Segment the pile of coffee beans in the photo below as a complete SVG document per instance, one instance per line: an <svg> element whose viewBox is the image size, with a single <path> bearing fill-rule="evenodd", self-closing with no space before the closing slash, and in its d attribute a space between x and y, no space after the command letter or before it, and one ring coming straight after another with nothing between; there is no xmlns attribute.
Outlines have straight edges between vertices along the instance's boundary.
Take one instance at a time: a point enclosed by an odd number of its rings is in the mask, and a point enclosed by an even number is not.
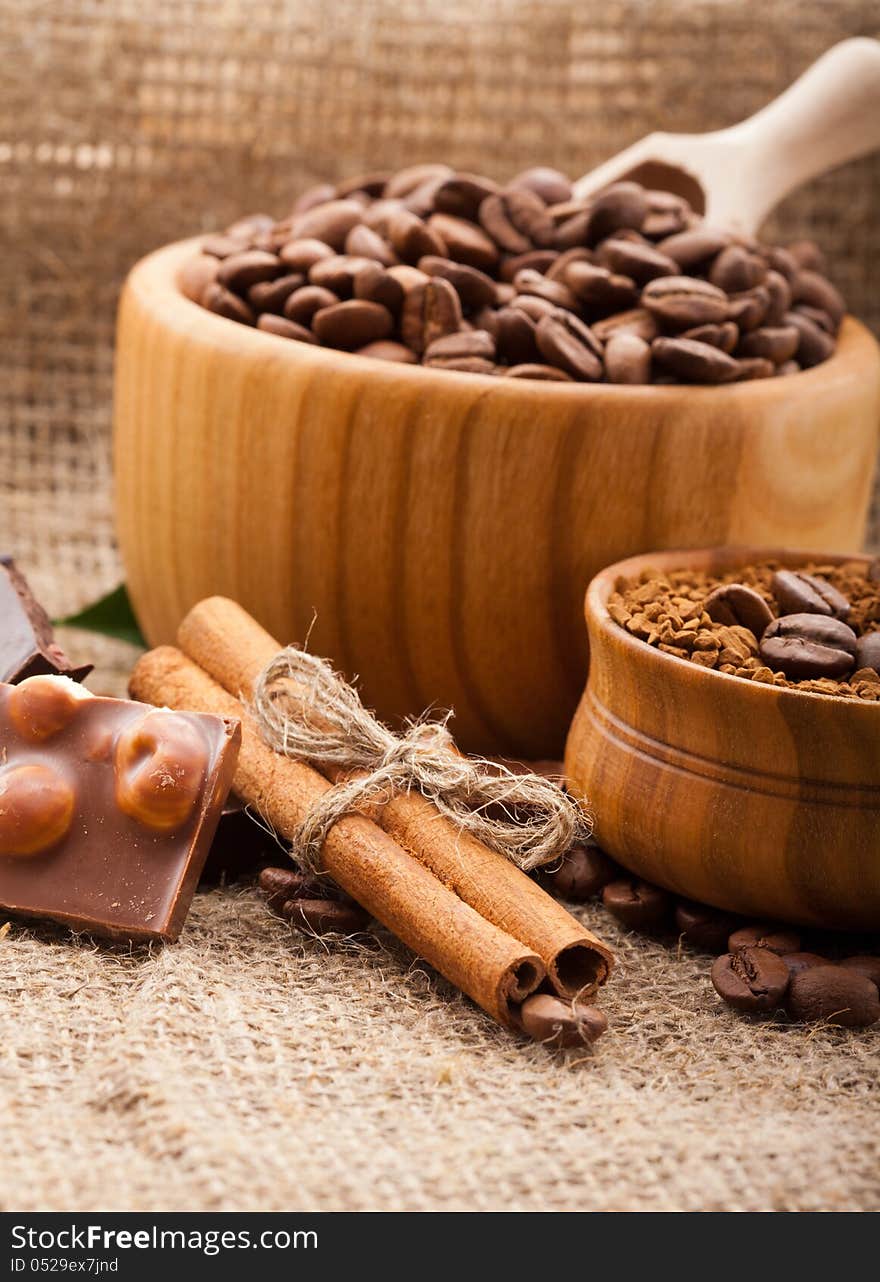
<svg viewBox="0 0 880 1282"><path fill-rule="evenodd" d="M711 984L726 1003L743 1012L756 1015L782 1011L795 1021L820 1022L859 1029L880 1021L880 956L869 952L848 956L848 940L815 933L814 951L804 951L802 935L792 928L745 921L731 914L678 898L653 884L629 876L594 844L572 848L557 870L545 875L549 888L566 900L582 903L601 895L604 906L628 929L678 938L698 950L719 954L711 969Z"/></svg>
<svg viewBox="0 0 880 1282"><path fill-rule="evenodd" d="M721 577L689 569L661 574L647 568L636 582L620 580L607 605L613 620L640 639L666 653L721 672L777 686L868 701L880 701L880 560L870 563L852 561L841 565L809 564L805 569L789 570L772 561L753 565Z"/></svg>
<svg viewBox="0 0 880 1282"><path fill-rule="evenodd" d="M255 214L202 241L201 252L185 265L179 282L184 294L217 314L280 336L385 360L469 373L569 382L720 384L796 373L831 356L846 304L826 276L822 254L811 241L775 248L706 224L678 195L623 181L588 199L575 198L569 178L550 168L530 168L503 187L487 177L431 163L310 189L283 220Z"/></svg>

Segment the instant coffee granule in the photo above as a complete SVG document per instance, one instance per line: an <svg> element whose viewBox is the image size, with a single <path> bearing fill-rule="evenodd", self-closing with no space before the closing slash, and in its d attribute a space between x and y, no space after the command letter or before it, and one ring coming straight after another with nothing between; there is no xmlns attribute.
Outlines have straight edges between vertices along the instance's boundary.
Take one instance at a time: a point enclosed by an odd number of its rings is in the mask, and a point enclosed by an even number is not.
<svg viewBox="0 0 880 1282"><path fill-rule="evenodd" d="M636 579L619 578L606 606L612 619L637 638L667 654L729 675L795 690L869 701L880 701L880 562L849 561L838 565L816 562L792 571L777 561L767 560L719 575L687 569L662 573L647 566Z"/></svg>

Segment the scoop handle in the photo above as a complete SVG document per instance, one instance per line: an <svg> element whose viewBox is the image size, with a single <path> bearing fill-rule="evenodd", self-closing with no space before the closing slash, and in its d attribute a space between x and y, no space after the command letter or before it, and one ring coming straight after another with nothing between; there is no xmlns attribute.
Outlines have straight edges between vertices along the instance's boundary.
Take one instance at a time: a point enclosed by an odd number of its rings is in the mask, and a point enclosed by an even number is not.
<svg viewBox="0 0 880 1282"><path fill-rule="evenodd" d="M880 148L880 41L861 37L844 40L825 53L781 95L746 121L713 135L736 151L738 162L728 181L707 184L707 218L719 225L738 223L756 229L767 215L793 190L836 166Z"/></svg>

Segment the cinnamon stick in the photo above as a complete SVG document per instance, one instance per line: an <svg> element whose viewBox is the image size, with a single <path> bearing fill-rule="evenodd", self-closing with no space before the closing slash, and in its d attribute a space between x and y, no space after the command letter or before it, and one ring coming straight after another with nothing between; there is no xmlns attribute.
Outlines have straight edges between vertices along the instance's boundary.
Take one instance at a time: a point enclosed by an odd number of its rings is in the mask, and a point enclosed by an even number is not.
<svg viewBox="0 0 880 1282"><path fill-rule="evenodd" d="M369 812L379 825L437 877L485 918L532 949L541 959L554 988L563 996L589 995L607 978L614 960L612 952L542 888L500 854L459 829L420 794L413 792L398 796ZM249 702L258 676L282 647L240 605L224 597L210 597L193 607L179 626L178 642L182 650L229 691ZM290 681L290 695L294 702L307 694ZM320 710L309 708L313 720Z"/></svg>
<svg viewBox="0 0 880 1282"><path fill-rule="evenodd" d="M538 955L484 918L435 877L375 823L356 814L335 823L323 846L323 862L327 872L340 886L407 945L502 1024L517 1028L516 1006L542 983L545 971ZM133 696L149 703L240 718L242 725L242 741L233 788L283 836L289 838L330 784L314 769L276 753L266 745L246 708L180 651L166 645L144 655L136 665L129 684Z"/></svg>

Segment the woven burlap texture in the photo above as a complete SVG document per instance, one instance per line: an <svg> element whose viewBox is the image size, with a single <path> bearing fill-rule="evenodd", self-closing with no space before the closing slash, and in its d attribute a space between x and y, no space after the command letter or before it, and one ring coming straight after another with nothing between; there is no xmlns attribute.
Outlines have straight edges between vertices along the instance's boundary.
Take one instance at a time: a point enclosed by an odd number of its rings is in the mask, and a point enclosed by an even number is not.
<svg viewBox="0 0 880 1282"><path fill-rule="evenodd" d="M620 968L604 999L613 1030L581 1064L517 1042L386 939L360 951L305 941L269 915L250 890L199 894L179 945L149 952L114 950L14 923L0 938L0 1116L3 1120L0 1206L21 1209L169 1208L878 1209L877 1036L746 1021L720 1006L707 980L708 960L619 933L600 908L582 914L619 951ZM880 32L876 6L868 0L768 0L757 8L730 0L485 0L479 7L461 0L123 0L0 0L0 236L0 544L16 551L55 613L75 607L115 581L108 461L114 308L123 274L138 256L165 241L228 221L249 206L283 212L293 193L314 179L431 157L503 175L541 159L578 173L653 128L695 130L728 124L759 107L837 38ZM880 171L876 160L851 165L790 201L778 218L787 235L816 234L856 312L878 324L880 229L869 212ZM129 653L102 646L94 690L121 690ZM73 636L73 653L90 653L92 642Z"/></svg>

